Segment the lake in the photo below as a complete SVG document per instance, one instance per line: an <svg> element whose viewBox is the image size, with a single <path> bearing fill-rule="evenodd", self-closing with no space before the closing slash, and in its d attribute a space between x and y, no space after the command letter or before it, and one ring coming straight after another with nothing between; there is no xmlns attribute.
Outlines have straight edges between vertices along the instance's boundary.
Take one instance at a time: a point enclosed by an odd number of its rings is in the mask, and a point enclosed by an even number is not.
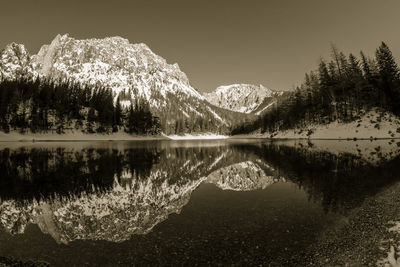
<svg viewBox="0 0 400 267"><path fill-rule="evenodd" d="M357 221L361 212L371 214L370 208L381 199L385 199L387 190L392 189L398 184L400 167L399 144L394 140L360 141L270 141L244 139L237 140L190 141L73 142L40 142L32 143L0 142L0 257L3 261L46 262L53 266L182 265L222 265L317 266L324 262L328 265L340 264L349 259L363 263L384 257L386 251L375 244L385 244L385 235L366 230L365 221ZM388 219L383 206L379 220L372 216L371 221L378 224L374 229L385 226ZM355 242L365 243L365 248L346 248ZM364 253L366 258L352 259Z"/></svg>

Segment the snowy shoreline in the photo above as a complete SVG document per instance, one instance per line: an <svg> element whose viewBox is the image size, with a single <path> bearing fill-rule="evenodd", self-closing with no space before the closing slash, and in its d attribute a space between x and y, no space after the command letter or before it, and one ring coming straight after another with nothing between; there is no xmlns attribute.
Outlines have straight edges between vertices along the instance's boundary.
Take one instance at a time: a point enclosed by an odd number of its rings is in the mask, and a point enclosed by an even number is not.
<svg viewBox="0 0 400 267"><path fill-rule="evenodd" d="M165 135L165 137L171 140L214 140L227 139L231 137L224 135L220 135L209 133L205 133L207 134L190 135L192 134L178 135L168 135L170 136Z"/></svg>
<svg viewBox="0 0 400 267"><path fill-rule="evenodd" d="M123 132L110 134L88 134L80 132L71 132L62 134L52 133L30 133L22 134L17 132L5 133L0 131L0 142L38 142L71 141L117 141L162 140L215 140L228 139L229 136L209 133L188 135L190 134L182 135L164 135L166 134L152 136L138 135L131 135Z"/></svg>
<svg viewBox="0 0 400 267"><path fill-rule="evenodd" d="M5 134L0 132L0 142L53 142L57 141L61 142L80 141L129 141L152 140L176 141L203 140L223 140L256 139L274 141L306 140L315 141L321 140L330 141L350 141L395 140L400 139L400 136L392 137L372 137L368 138L350 137L328 137L324 138L306 137L271 137L264 135L257 134L247 135L236 135L232 136L218 135L186 135L182 136L174 135L168 136L164 135L154 136L140 136L118 135L84 134L86 135L78 134L79 135L71 134L63 134L51 135L43 134L35 135L13 134Z"/></svg>
<svg viewBox="0 0 400 267"><path fill-rule="evenodd" d="M251 134L252 138L265 138L273 140L343 140L371 140L394 139L400 139L400 119L396 116L388 112L381 113L374 110L363 115L360 119L350 122L345 123L341 122L332 122L328 124L322 124L308 125L302 128L298 128L270 133L257 133ZM247 135L240 135L235 138L246 138Z"/></svg>

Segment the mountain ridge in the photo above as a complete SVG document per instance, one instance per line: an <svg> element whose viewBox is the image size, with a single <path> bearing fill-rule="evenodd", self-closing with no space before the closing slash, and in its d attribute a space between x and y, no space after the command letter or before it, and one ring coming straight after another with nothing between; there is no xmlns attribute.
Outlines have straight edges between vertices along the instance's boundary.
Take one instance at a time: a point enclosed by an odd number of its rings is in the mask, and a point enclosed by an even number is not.
<svg viewBox="0 0 400 267"><path fill-rule="evenodd" d="M257 85L241 83L235 83L237 84L226 85L222 85L218 87L213 91L208 93L203 94L206 99L211 103L222 108L237 112L245 113L248 114L252 113L258 115L262 112L270 107L272 103L276 102L276 98L283 94L283 92L277 91L272 90L262 85Z"/></svg>

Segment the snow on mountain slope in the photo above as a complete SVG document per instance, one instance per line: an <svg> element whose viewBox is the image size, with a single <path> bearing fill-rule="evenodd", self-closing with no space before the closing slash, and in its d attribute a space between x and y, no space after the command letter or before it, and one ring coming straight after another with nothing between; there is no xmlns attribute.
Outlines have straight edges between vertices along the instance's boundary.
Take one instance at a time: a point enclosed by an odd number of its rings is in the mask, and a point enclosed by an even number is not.
<svg viewBox="0 0 400 267"><path fill-rule="evenodd" d="M120 94L122 105L127 106L137 98L145 98L149 103L151 111L161 118L161 122L175 126L177 120L194 119L203 120L217 127L226 126L230 123L225 121L214 107L209 104L200 93L191 86L185 73L180 70L178 64L168 64L166 60L152 52L148 46L142 43L138 44L132 44L126 39L119 37L111 37L100 39L77 40L67 35L58 35L49 45L43 45L37 55L30 56L23 45L10 44L0 54L0 79L14 79L22 75L33 77L38 76L52 79L56 81L63 80L68 80L91 86L99 86L112 89L116 101Z"/></svg>
<svg viewBox="0 0 400 267"><path fill-rule="evenodd" d="M126 39L119 37L112 37L101 39L97 39L77 40L66 35L58 35L50 44L42 46L38 54L32 57L32 60L39 73L46 76L59 77L61 78L66 77L85 83L94 84L100 83L104 86L112 89L117 94L123 91L130 91L132 95L136 94L145 97L150 101L154 95L160 93L164 98L168 92L174 93L182 92L188 95L202 99L202 96L194 89L190 85L185 73L182 72L177 64L168 64L165 59L155 54L144 44L132 44Z"/></svg>
<svg viewBox="0 0 400 267"><path fill-rule="evenodd" d="M258 110L263 110L261 109L274 101L276 97L282 94L282 92L274 91L267 88L262 85L257 86L249 84L232 84L218 87L214 92L204 94L205 98L211 103L222 108L238 112L247 113L252 113ZM259 112L257 115L261 113Z"/></svg>
<svg viewBox="0 0 400 267"><path fill-rule="evenodd" d="M4 49L0 51L0 81L3 79L15 79L16 77L23 76L29 74L38 75L33 69L30 63L30 56L24 45L20 44L12 43L8 45Z"/></svg>
<svg viewBox="0 0 400 267"><path fill-rule="evenodd" d="M259 115L270 108L275 104L278 102L274 99L269 101L265 105L261 105L254 111L256 115ZM266 100L265 102L267 102Z"/></svg>

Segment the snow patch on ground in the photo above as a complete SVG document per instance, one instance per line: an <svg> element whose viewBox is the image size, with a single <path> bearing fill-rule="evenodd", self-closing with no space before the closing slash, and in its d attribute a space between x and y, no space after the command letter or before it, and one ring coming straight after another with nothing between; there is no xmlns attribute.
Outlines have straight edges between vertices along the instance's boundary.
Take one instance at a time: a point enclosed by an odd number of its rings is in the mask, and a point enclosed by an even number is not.
<svg viewBox="0 0 400 267"><path fill-rule="evenodd" d="M226 139L230 136L222 135L221 135L210 133L206 133L202 134L194 134L176 135L166 135L164 136L172 140L193 140L210 139L208 140L217 139Z"/></svg>
<svg viewBox="0 0 400 267"><path fill-rule="evenodd" d="M309 125L305 127L276 132L272 134L272 138L285 139L297 139L301 138L318 139L353 139L394 138L400 138L400 121L398 117L389 112L379 112L375 110L372 110L363 115L360 119L348 123L334 122L323 125ZM270 133L261 135L259 137L271 137Z"/></svg>

